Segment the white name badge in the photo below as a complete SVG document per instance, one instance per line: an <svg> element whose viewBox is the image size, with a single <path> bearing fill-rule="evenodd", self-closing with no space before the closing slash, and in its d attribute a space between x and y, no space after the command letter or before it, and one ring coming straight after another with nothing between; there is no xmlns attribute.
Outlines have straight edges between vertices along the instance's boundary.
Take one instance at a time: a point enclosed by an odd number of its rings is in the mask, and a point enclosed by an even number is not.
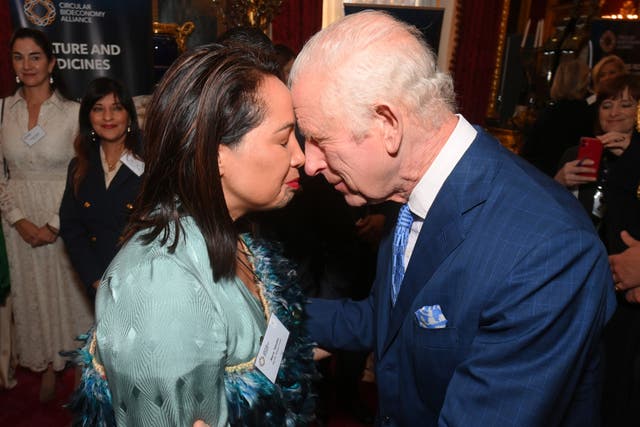
<svg viewBox="0 0 640 427"><path fill-rule="evenodd" d="M120 161L128 167L132 172L138 176L141 176L144 171L145 166L144 162L135 157L132 153L128 151L121 156Z"/></svg>
<svg viewBox="0 0 640 427"><path fill-rule="evenodd" d="M275 382L289 335L290 334L286 327L281 323L275 314L271 314L267 328L255 362L255 367L259 370L273 383Z"/></svg>
<svg viewBox="0 0 640 427"><path fill-rule="evenodd" d="M24 134L22 138L23 142L29 146L33 145L43 138L45 135L45 130L39 125L37 125Z"/></svg>

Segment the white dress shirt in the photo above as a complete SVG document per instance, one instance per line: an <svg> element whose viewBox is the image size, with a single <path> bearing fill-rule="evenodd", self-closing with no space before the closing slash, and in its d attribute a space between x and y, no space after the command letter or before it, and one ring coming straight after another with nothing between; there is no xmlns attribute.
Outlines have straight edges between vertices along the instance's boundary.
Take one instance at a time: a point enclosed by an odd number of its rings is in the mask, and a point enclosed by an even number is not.
<svg viewBox="0 0 640 427"><path fill-rule="evenodd" d="M475 128L461 115L457 115L459 121L442 149L426 172L411 193L408 201L409 207L414 216L414 221L412 225L404 255L404 264L405 270L408 264L419 234L425 219L436 197L442 186L477 135Z"/></svg>

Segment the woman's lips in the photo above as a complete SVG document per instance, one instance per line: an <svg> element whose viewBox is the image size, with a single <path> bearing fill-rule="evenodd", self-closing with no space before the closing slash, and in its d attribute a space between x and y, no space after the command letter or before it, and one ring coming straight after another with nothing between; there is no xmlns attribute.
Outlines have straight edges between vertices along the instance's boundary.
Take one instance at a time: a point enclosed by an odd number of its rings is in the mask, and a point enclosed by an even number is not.
<svg viewBox="0 0 640 427"><path fill-rule="evenodd" d="M295 179L286 183L287 186L295 190L297 190L300 188L299 179Z"/></svg>

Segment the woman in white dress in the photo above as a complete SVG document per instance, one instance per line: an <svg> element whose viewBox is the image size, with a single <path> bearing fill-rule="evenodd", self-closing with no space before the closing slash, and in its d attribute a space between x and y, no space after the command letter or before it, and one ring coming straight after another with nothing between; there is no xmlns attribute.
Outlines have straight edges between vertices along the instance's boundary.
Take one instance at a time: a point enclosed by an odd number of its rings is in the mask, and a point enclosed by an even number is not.
<svg viewBox="0 0 640 427"><path fill-rule="evenodd" d="M0 344L6 359L10 340L8 325L13 311L15 341L12 353L17 357L18 364L37 372L43 372L40 400L45 401L55 397L55 372L64 369L66 359L59 355L60 351L76 348L74 338L92 325L92 309L65 253L63 242L58 238L59 220L58 213L65 185L67 165L73 156L73 141L78 129L78 103L66 99L56 88L56 63L50 43L42 32L22 27L13 34L10 46L13 67L19 87L15 94L2 100L3 117L0 132L0 145L5 165L5 172L0 179L0 206L9 262L12 289L10 298L0 312ZM8 369L8 360L1 361L0 378L8 389L15 384Z"/></svg>

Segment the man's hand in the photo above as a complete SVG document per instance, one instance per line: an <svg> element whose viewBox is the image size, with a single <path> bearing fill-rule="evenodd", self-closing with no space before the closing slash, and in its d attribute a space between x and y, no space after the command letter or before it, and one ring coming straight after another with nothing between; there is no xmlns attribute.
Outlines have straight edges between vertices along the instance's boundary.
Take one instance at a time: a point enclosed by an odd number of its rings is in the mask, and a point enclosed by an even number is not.
<svg viewBox="0 0 640 427"><path fill-rule="evenodd" d="M624 252L608 257L613 275L616 291L624 291L626 300L633 303L640 303L640 241L635 239L626 231L621 231L621 238L628 247Z"/></svg>

